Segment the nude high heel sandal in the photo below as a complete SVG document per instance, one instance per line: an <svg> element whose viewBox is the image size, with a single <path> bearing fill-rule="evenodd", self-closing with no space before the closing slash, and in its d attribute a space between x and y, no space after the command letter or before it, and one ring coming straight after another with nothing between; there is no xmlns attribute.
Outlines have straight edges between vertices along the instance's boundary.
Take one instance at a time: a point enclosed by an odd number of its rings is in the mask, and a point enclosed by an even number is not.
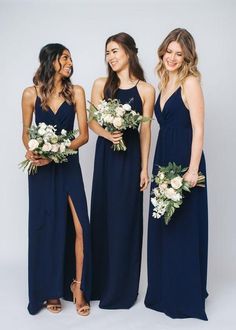
<svg viewBox="0 0 236 330"><path fill-rule="evenodd" d="M88 303L83 304L85 305L80 306L79 307L76 303L76 297L74 291L75 285L80 285L81 283L81 281L78 281L74 279L71 284L70 287L71 291L73 295L73 303L76 304L76 308L77 313L82 316L88 316L90 312L90 307Z"/></svg>

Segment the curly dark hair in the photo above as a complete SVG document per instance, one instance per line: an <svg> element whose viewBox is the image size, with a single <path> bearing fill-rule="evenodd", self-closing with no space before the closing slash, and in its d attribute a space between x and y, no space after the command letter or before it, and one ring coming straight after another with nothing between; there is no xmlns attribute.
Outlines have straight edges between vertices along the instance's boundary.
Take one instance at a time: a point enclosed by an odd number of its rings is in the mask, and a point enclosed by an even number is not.
<svg viewBox="0 0 236 330"><path fill-rule="evenodd" d="M58 43L52 43L44 46L39 53L39 57L40 65L35 74L33 78L33 82L37 87L38 85L41 98L41 104L43 109L47 110L49 98L54 89L54 76L56 72L53 63L57 58L60 65L59 60L64 50L70 51L66 47ZM60 93L70 105L73 103L73 87L70 78L73 73L73 67L71 67L70 77L64 77L62 81L62 90Z"/></svg>

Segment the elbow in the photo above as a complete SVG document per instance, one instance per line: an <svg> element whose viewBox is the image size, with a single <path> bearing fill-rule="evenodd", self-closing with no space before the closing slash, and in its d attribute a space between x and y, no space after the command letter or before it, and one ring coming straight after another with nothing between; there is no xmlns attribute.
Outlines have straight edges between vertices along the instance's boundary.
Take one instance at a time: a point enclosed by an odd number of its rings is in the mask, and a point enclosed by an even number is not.
<svg viewBox="0 0 236 330"><path fill-rule="evenodd" d="M193 130L193 135L199 138L203 138L204 134L204 130L203 126L201 127L194 127L193 125L192 132Z"/></svg>
<svg viewBox="0 0 236 330"><path fill-rule="evenodd" d="M87 131L87 133L83 135L82 142L83 145L87 143L89 140L89 134Z"/></svg>

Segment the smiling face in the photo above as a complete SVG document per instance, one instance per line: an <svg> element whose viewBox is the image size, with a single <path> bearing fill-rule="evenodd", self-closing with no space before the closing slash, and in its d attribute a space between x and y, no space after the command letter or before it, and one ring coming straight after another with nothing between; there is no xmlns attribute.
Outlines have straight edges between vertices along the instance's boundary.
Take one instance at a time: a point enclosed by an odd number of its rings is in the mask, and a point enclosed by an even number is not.
<svg viewBox="0 0 236 330"><path fill-rule="evenodd" d="M112 41L108 43L106 49L106 60L107 62L110 66L113 71L118 72L119 72L125 69L129 66L129 57L125 51L123 47L114 41Z"/></svg>
<svg viewBox="0 0 236 330"><path fill-rule="evenodd" d="M72 73L72 68L73 64L70 52L67 50L63 50L62 55L59 56L53 63L55 71L60 74L64 77L70 77Z"/></svg>
<svg viewBox="0 0 236 330"><path fill-rule="evenodd" d="M175 41L171 41L173 42L170 42L163 57L163 62L165 67L167 71L172 72L174 72L178 70L181 66L184 60L184 56L183 51L179 43Z"/></svg>

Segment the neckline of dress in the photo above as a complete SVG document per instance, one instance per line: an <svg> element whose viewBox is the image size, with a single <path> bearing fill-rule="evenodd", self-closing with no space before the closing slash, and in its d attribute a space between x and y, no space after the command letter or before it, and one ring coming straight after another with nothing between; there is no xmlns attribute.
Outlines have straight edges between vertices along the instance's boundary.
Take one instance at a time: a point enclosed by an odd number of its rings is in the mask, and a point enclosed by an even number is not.
<svg viewBox="0 0 236 330"><path fill-rule="evenodd" d="M180 85L168 98L165 102L163 106L163 108L161 108L161 92L159 95L159 107L162 114L164 110L166 105L168 102L172 97L181 87Z"/></svg>
<svg viewBox="0 0 236 330"><path fill-rule="evenodd" d="M118 90L125 91L131 90L135 88L137 88L136 84L135 86L132 87L127 89L118 88Z"/></svg>
<svg viewBox="0 0 236 330"><path fill-rule="evenodd" d="M55 117L59 111L66 101L65 99L60 105L55 113L50 106L47 106L48 110L50 110ZM38 98L40 102L42 102L41 98L37 95L37 99Z"/></svg>

